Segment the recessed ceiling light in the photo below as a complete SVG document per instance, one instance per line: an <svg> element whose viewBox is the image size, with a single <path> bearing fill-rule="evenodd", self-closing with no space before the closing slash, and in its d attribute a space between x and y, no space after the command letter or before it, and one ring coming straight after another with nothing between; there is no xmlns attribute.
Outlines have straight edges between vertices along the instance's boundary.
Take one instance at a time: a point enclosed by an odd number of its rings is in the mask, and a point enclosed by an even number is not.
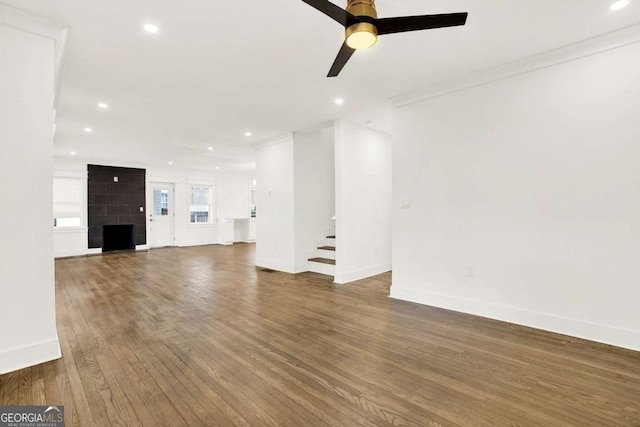
<svg viewBox="0 0 640 427"><path fill-rule="evenodd" d="M75 156L77 153L75 151L71 151L70 154L70 155Z"/></svg>
<svg viewBox="0 0 640 427"><path fill-rule="evenodd" d="M335 102L337 105L341 105L344 104L344 99L339 98L335 100Z"/></svg>
<svg viewBox="0 0 640 427"><path fill-rule="evenodd" d="M159 29L158 26L157 26L153 24L145 24L144 27L145 31L146 31L153 34L158 33Z"/></svg>
<svg viewBox="0 0 640 427"><path fill-rule="evenodd" d="M610 6L610 10L615 11L622 9L629 5L629 0L620 0L615 2Z"/></svg>
<svg viewBox="0 0 640 427"><path fill-rule="evenodd" d="M207 148L209 149L207 150L212 151L213 149L213 147L211 146Z"/></svg>
<svg viewBox="0 0 640 427"><path fill-rule="evenodd" d="M107 109L109 108L108 104L104 103L100 103L98 104L99 108L103 109Z"/></svg>
<svg viewBox="0 0 640 427"><path fill-rule="evenodd" d="M169 165L173 165L173 161L169 161L168 164Z"/></svg>
<svg viewBox="0 0 640 427"><path fill-rule="evenodd" d="M252 136L252 133L251 132L247 132L246 131L245 136L248 137Z"/></svg>
<svg viewBox="0 0 640 427"><path fill-rule="evenodd" d="M85 132L90 133L94 130L93 129L88 127L85 127L84 130Z"/></svg>
<svg viewBox="0 0 640 427"><path fill-rule="evenodd" d="M218 170L221 168L218 166L216 166L215 169Z"/></svg>

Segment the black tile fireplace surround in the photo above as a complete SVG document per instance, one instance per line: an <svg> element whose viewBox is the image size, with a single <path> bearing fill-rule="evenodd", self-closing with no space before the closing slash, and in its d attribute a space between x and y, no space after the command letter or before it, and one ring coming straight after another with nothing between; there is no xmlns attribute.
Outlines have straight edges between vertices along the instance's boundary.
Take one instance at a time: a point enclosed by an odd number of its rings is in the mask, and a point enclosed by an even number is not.
<svg viewBox="0 0 640 427"><path fill-rule="evenodd" d="M103 238L108 238L102 227L116 225L129 226L133 225L134 241L133 249L137 245L145 245L146 241L145 170L141 169L95 165L88 165L88 220L89 224L88 243L89 248L105 248L109 242L103 242Z"/></svg>

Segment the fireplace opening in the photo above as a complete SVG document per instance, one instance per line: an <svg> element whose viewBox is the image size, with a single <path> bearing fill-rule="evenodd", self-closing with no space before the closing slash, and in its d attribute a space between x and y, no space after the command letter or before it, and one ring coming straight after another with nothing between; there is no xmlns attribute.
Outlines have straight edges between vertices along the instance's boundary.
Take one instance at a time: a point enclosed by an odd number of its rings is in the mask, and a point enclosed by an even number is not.
<svg viewBox="0 0 640 427"><path fill-rule="evenodd" d="M103 225L103 243L102 250L103 252L127 250L135 250L136 247L135 242L135 226L132 224L126 224L122 225Z"/></svg>

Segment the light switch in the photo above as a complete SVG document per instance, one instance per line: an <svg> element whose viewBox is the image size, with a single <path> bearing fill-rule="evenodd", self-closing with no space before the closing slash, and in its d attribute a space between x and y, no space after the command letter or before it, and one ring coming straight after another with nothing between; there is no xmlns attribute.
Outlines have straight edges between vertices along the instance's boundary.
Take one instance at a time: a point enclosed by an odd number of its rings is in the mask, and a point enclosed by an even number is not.
<svg viewBox="0 0 640 427"><path fill-rule="evenodd" d="M141 213L144 212L144 206L143 208L141 205L140 210Z"/></svg>
<svg viewBox="0 0 640 427"><path fill-rule="evenodd" d="M410 209L411 207L411 199L407 199L409 198L405 199L402 199L400 205L401 208L404 209Z"/></svg>
<svg viewBox="0 0 640 427"><path fill-rule="evenodd" d="M118 181L118 177L116 176L114 176L113 181L117 183Z"/></svg>

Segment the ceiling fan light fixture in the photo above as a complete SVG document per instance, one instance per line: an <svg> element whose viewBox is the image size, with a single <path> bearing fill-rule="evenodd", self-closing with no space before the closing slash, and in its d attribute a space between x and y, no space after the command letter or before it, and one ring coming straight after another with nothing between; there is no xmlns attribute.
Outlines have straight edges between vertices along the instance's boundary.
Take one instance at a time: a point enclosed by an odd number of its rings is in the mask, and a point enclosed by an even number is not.
<svg viewBox="0 0 640 427"><path fill-rule="evenodd" d="M353 49L366 49L371 47L377 43L377 29L373 24L365 22L361 22L350 26L346 30L346 45Z"/></svg>

